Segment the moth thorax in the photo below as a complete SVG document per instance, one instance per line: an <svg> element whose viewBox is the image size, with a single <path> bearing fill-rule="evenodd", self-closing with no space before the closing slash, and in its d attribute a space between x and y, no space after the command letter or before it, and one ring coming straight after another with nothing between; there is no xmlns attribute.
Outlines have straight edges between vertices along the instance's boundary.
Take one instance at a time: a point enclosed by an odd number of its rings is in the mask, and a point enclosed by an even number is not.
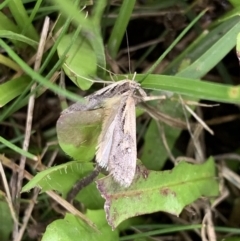
<svg viewBox="0 0 240 241"><path fill-rule="evenodd" d="M134 81L129 81L129 88L134 91L140 88L140 84Z"/></svg>

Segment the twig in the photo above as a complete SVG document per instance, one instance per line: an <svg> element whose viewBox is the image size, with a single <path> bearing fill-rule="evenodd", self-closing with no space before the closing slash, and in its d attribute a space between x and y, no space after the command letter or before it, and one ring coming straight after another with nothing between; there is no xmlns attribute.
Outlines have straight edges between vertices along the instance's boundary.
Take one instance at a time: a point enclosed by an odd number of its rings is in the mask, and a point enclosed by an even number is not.
<svg viewBox="0 0 240 241"><path fill-rule="evenodd" d="M12 200L8 184L7 180L2 164L1 159L0 161L0 171L2 178L5 191L7 196L6 199L8 203L11 214L13 219L15 223L18 223L18 221L16 217L16 213L15 213Z"/></svg>
<svg viewBox="0 0 240 241"><path fill-rule="evenodd" d="M172 153L168 145L166 136L165 135L164 127L162 125L161 126L159 122L156 122L161 136L163 143L164 146L167 152L170 159L173 163L175 166L177 162L176 163L176 159Z"/></svg>
<svg viewBox="0 0 240 241"><path fill-rule="evenodd" d="M205 211L205 215L202 222L201 235L202 240L205 241L209 240L210 241L215 241L217 240L212 219L212 212L210 207L208 206ZM208 239L206 236L207 233Z"/></svg>
<svg viewBox="0 0 240 241"><path fill-rule="evenodd" d="M56 202L64 208L69 212L77 216L87 223L90 226L96 231L99 232L99 230L97 229L95 224L83 214L68 202L61 197L59 195L52 191L46 191L46 194L56 201ZM0 160L2 161L3 165L17 172L21 171L20 170L19 166L11 161L7 158L4 156L0 154ZM30 173L25 170L24 171L24 176L27 180L31 180L33 177Z"/></svg>
<svg viewBox="0 0 240 241"><path fill-rule="evenodd" d="M35 102L35 93L34 93L30 96L28 106L26 125L25 136L23 143L23 150L28 151L28 150L31 134L33 115L34 106ZM40 67L46 41L50 23L50 18L46 17L44 23L40 41L39 43L34 66L34 70L36 70L37 71ZM26 161L26 157L25 156L21 156L20 161L20 166L19 164L20 169L18 175L18 179L16 192L16 197L20 197L20 191L22 187L22 181L23 183L25 165ZM17 232L18 228L17 229L18 224L16 223L15 222L14 234L13 232L14 241L20 241L25 230L27 223L29 219L30 215L29 216L24 218L24 223L19 232ZM20 206L20 204L16 202L16 213L18 214ZM37 85L36 86L36 82L31 88L31 92L33 92ZM29 211L33 210L30 207Z"/></svg>

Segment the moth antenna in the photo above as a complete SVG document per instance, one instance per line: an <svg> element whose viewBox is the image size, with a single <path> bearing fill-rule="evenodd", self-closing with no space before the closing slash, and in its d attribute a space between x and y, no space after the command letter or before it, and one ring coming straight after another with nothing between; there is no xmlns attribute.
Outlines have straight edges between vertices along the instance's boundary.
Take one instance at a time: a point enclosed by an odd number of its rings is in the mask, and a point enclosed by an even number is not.
<svg viewBox="0 0 240 241"><path fill-rule="evenodd" d="M111 75L116 76L116 74L109 70L102 67L103 66L98 65L97 66L107 72Z"/></svg>
<svg viewBox="0 0 240 241"><path fill-rule="evenodd" d="M135 71L132 79L134 81L137 73Z"/></svg>
<svg viewBox="0 0 240 241"><path fill-rule="evenodd" d="M126 37L127 47L128 61L129 67L128 65L129 69L129 73L131 74L131 70L130 57L129 44L128 34L126 30Z"/></svg>
<svg viewBox="0 0 240 241"><path fill-rule="evenodd" d="M110 81L106 81L99 79L100 80L95 80L88 78L84 76L78 75L66 64L65 65L75 76L83 79L88 81L92 83L105 83L109 84L113 82Z"/></svg>
<svg viewBox="0 0 240 241"><path fill-rule="evenodd" d="M114 80L113 76L116 76L116 74L109 70L102 67L103 66L97 65L100 69L101 68L107 72L108 72L112 81L110 82L109 80L108 83L114 83L117 81L115 80Z"/></svg>

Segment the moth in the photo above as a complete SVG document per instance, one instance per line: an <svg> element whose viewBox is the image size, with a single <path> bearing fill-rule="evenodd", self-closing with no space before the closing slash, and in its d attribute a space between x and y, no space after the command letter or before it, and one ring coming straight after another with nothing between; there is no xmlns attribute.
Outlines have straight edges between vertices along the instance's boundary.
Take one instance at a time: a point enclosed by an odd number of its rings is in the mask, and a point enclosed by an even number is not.
<svg viewBox="0 0 240 241"><path fill-rule="evenodd" d="M122 80L105 87L94 93L86 97L85 96L86 103L78 102L65 109L62 113L64 115L72 112L94 110L94 109L103 108L104 112L102 128L98 140L96 151L96 161L99 166L107 169L117 183L124 187L129 187L131 184L134 178L136 167L137 154L136 131L136 127L135 106L140 100L142 98L146 97L146 93L140 86L140 84L132 80Z"/></svg>

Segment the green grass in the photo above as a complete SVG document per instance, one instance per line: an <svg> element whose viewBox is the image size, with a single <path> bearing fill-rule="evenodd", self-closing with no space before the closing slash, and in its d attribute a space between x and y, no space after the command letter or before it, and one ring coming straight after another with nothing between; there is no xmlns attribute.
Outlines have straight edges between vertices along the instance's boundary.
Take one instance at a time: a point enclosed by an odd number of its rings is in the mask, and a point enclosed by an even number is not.
<svg viewBox="0 0 240 241"><path fill-rule="evenodd" d="M80 237L87 240L151 240L151 237L169 235L177 239L182 231L193 241L197 235L201 239L202 220L205 213L197 199L203 201L207 199L213 202L219 193L218 165L212 157L204 156L204 160L199 161L195 155L202 147L197 138L190 143L183 143L186 152L176 144L184 128L175 128L183 122L191 137L195 136L197 122L193 121L183 104L192 101L200 105L200 100L209 103L226 103L233 107L240 103L240 93L238 77L238 60L234 53L240 29L239 6L235 3L221 14L216 9L209 11L214 5L197 8L195 2L191 5L174 0L154 1L145 1L144 5L136 1L121 1L117 4L110 5L109 0L93 1L53 0L49 2L39 0L33 1L6 1L0 4L0 57L2 81L0 85L1 162L4 169L0 171L1 176L7 180L0 188L0 220L6 216L13 217L5 220L9 224L0 228L1 241L9 240L12 234L14 240L30 240L28 231L36 222L42 224L54 220L32 239L37 240L43 232L42 240L74 240ZM69 191L79 179L87 176L93 169L92 161L94 157L97 139L103 119L99 110L62 117L56 123L61 111L61 106L66 106L67 101L83 101L82 97L99 89L104 85L93 82L128 79L134 77L150 95L166 95L166 100L151 102L150 106L159 120L151 118L143 110L138 114L137 122L139 170L144 170L140 163L147 168L147 178L137 173L138 180L127 189L115 186L110 177L98 180L99 190L94 182L81 190L75 200L81 203L79 210L86 216L87 223L79 218L76 210L70 204L66 205L61 198L57 199L50 191L57 191L65 200ZM21 216L31 203L32 193L24 193L19 199L20 189L10 198L7 189L15 190L12 186L8 186L14 172L19 172L19 160L26 158L24 180L24 192L36 187L41 187L43 191L36 200L31 217L23 233L14 231L31 216L25 218ZM234 236L226 240L235 240L238 230L231 226L234 219L234 209L238 199L230 191L228 203L222 199L222 209L214 207L223 217L230 203L233 207L225 225L218 226L219 218L212 218L213 224L212 229L220 240L229 234ZM41 61L40 66L36 67L37 60L32 59L37 53L44 19L49 15L51 23ZM127 39L129 49L138 43L144 44L158 37L159 43L155 42L128 54L120 54ZM184 207L193 203L201 215L196 225L191 223L191 218ZM28 149L23 148L26 120L31 121L31 114L33 119ZM224 187L238 192L238 183L231 182L231 176L224 176L229 182L229 186ZM177 19L175 28L167 27L179 15L186 17L183 25ZM34 93L34 111L28 113L29 100ZM56 203L64 206L69 213L65 216L56 208ZM225 165L237 176L238 167ZM25 179L31 178L28 172L36 176L27 183ZM135 23L134 28L127 29L127 25ZM187 163L188 159L194 160L195 165ZM17 219L14 219L11 210L15 210ZM129 64L136 74L130 73ZM171 215L186 214L178 218ZM208 16L211 22L206 26ZM92 119L94 115L98 116L98 120ZM182 163L177 166L178 157ZM200 143L208 149L206 143ZM237 154L239 150L230 150ZM104 210L104 201L108 202ZM16 181L21 184L21 177ZM135 202L136 206L131 205L131 201ZM36 87L31 91L33 83ZM192 106L199 111L199 107ZM116 228L113 232L111 226ZM138 214L150 214L146 216Z"/></svg>

